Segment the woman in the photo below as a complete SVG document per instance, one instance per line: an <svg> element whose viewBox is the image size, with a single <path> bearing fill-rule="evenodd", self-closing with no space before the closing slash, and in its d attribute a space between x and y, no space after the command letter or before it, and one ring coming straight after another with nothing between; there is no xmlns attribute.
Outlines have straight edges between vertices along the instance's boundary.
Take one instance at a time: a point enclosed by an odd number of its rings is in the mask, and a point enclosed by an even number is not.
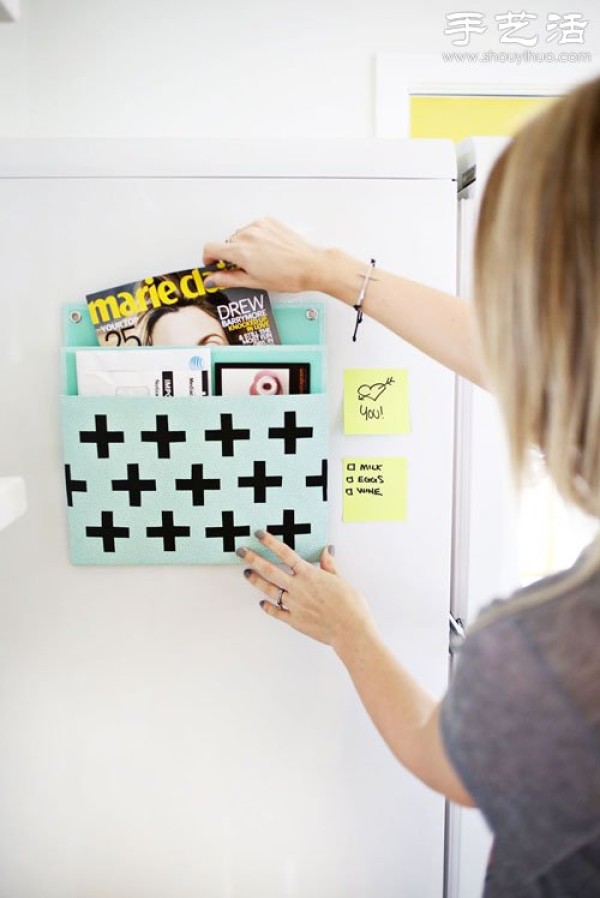
<svg viewBox="0 0 600 898"><path fill-rule="evenodd" d="M216 307L218 300L227 301L221 293L211 293L211 299L201 296L191 299L186 298L180 288L176 274L157 278L156 283L165 280L175 284L177 300L174 304L161 305L150 309L142 315L138 324L138 333L141 344L147 346L196 346L228 345L229 339L220 322Z"/></svg>
<svg viewBox="0 0 600 898"><path fill-rule="evenodd" d="M542 581L487 609L468 632L449 691L439 704L421 690L383 644L365 602L337 573L331 551L323 552L320 568L314 568L269 534L258 536L289 568L291 573L242 548L248 581L267 597L260 602L267 614L332 647L348 669L367 710L398 759L424 781L457 803L478 805L496 834L486 883L485 896L600 896L600 552L594 543L572 569ZM542 449L549 472L562 496L589 514L600 514L600 79L561 100L519 133L495 165L484 196L476 241L474 313L460 300L380 271L369 285L363 310L446 365L495 391L505 418L516 473L522 472L530 445ZM320 290L353 305L367 266L341 252L314 247L271 219L242 228L227 244L208 244L204 262L222 258L239 266L239 271L215 275L215 285L248 284L281 291Z"/></svg>

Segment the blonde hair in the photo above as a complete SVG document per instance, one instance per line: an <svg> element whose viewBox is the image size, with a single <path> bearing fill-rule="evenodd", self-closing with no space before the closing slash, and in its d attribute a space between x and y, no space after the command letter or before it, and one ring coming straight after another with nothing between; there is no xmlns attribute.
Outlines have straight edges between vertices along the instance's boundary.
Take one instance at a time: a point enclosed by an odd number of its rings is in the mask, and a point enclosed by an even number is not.
<svg viewBox="0 0 600 898"><path fill-rule="evenodd" d="M475 307L489 379L503 412L514 470L520 478L525 470L530 447L537 446L543 454L548 471L562 497L588 514L600 518L600 78L584 85L558 101L523 128L500 156L489 178L480 213L475 252Z"/></svg>
<svg viewBox="0 0 600 898"><path fill-rule="evenodd" d="M480 211L475 250L475 308L488 377L503 413L514 472L520 480L526 471L532 446L541 450L547 470L562 498L588 514L600 519L600 78L575 89L528 123L506 148L491 171ZM543 580L513 597L512 602L490 605L469 628L470 634L511 612L541 604L575 589L600 567L600 537L596 539L574 567L564 576Z"/></svg>

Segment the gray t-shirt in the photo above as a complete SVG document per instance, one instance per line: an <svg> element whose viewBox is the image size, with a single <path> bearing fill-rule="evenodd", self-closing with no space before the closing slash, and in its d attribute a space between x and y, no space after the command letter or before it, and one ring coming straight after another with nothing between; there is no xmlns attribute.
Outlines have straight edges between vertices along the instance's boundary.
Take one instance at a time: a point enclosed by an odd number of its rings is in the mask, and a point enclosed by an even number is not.
<svg viewBox="0 0 600 898"><path fill-rule="evenodd" d="M492 603L460 648L456 671L441 709L442 738L451 761L494 833L494 843L484 890L485 898L592 898L600 895L600 570L582 575L582 559L570 570L520 591L501 605Z"/></svg>

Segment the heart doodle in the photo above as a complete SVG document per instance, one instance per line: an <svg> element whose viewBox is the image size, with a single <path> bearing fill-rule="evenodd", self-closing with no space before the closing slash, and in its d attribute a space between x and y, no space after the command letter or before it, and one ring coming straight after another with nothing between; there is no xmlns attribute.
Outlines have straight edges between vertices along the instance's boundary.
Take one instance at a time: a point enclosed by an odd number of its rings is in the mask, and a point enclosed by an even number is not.
<svg viewBox="0 0 600 898"><path fill-rule="evenodd" d="M389 377L383 384L379 382L371 385L365 384L358 387L357 392L358 399L361 401L368 398L374 402L377 401L386 388L394 383L393 377Z"/></svg>

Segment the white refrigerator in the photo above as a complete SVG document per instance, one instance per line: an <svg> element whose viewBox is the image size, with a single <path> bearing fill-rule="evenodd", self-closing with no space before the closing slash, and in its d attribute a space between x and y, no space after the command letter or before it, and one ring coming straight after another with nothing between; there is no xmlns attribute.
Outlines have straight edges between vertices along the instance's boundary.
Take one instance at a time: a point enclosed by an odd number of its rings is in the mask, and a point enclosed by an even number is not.
<svg viewBox="0 0 600 898"><path fill-rule="evenodd" d="M263 615L238 562L224 565L71 565L69 558L61 428L61 307L105 286L201 264L202 246L265 214L277 216L313 241L342 246L360 258L451 292L456 288L456 161L453 144L445 141L269 141L13 141L0 142L0 244L2 248L1 409L0 475L24 475L29 509L1 537L0 718L0 895L22 898L113 896L243 898L440 897L444 878L444 802L399 767L371 725L334 654ZM451 584L455 377L367 318L353 343L354 312L332 301L325 303L329 415L329 542L336 544L338 567L367 597L389 645L422 683L439 697L447 688L449 615ZM411 430L398 436L346 436L342 424L343 371L386 367L407 370ZM342 458L404 457L408 470L406 521L343 523L342 519Z"/></svg>
<svg viewBox="0 0 600 898"><path fill-rule="evenodd" d="M509 595L519 584L517 541L518 523L518 505L512 482L505 433L495 398L485 390L459 378L457 382L456 420L457 435L456 452L455 560L453 583L452 614L465 627L474 621L482 608L494 599ZM458 291L460 296L472 301L473 253L477 219L484 188L494 162L508 141L504 138L483 137L465 139L457 146L458 193ZM448 898L480 898L493 836L478 810L450 807L448 818Z"/></svg>

